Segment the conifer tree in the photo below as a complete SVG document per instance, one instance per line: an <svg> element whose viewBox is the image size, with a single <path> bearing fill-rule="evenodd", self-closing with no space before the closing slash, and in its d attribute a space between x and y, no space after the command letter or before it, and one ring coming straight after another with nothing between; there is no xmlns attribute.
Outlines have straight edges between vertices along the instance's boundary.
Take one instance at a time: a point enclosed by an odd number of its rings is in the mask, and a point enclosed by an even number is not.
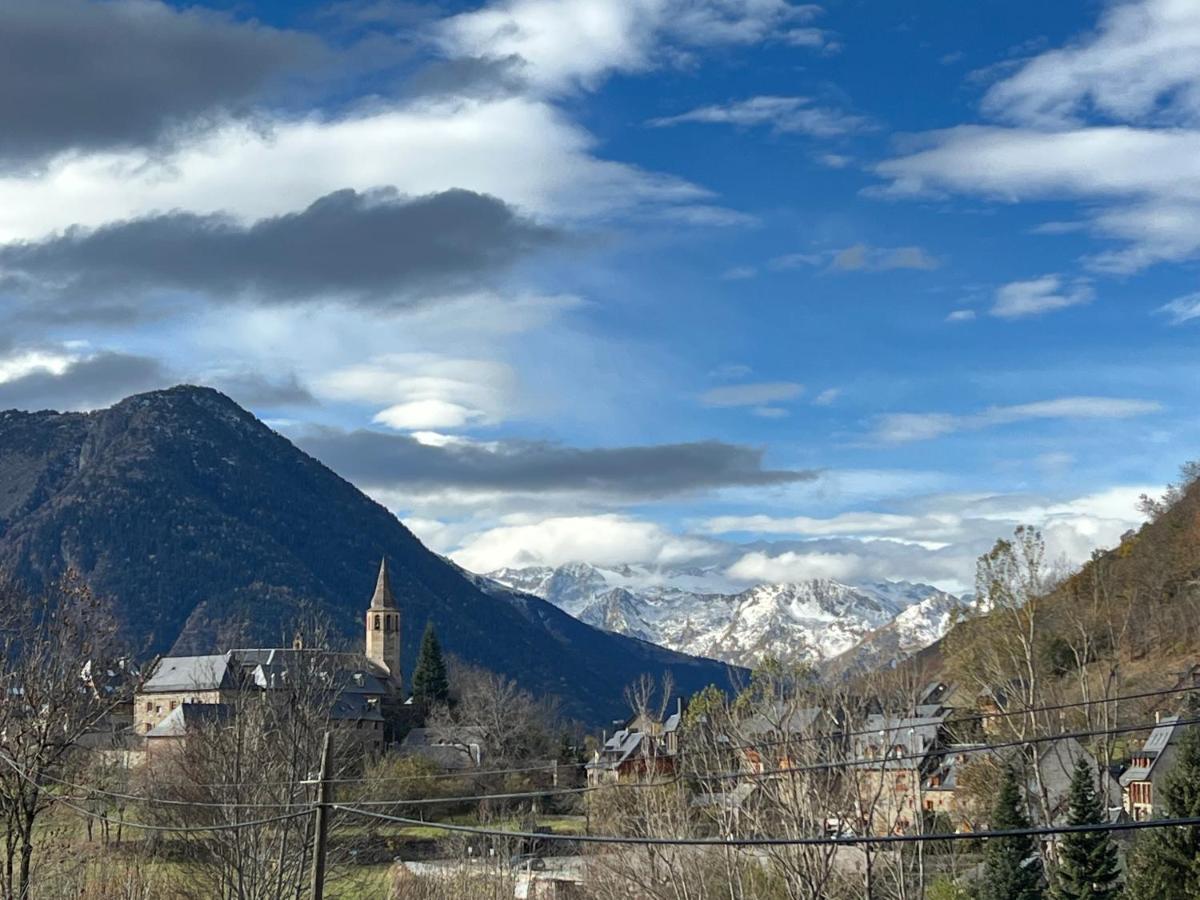
<svg viewBox="0 0 1200 900"><path fill-rule="evenodd" d="M1120 869L1116 846L1107 832L1070 832L1063 837L1052 896L1057 900L1113 900L1121 894L1118 880ZM1102 824L1105 819L1105 810L1095 786L1091 765L1081 754L1073 772L1069 795L1068 825Z"/></svg>
<svg viewBox="0 0 1200 900"><path fill-rule="evenodd" d="M446 668L439 641L431 620L426 626L413 675L412 685L414 701L428 708L436 704L446 704L449 700L449 685Z"/></svg>
<svg viewBox="0 0 1200 900"><path fill-rule="evenodd" d="M1148 829L1138 839L1129 863L1128 882L1128 900L1194 900L1200 896L1200 826L1178 826ZM1193 725L1187 727L1178 743L1175 762L1156 791L1161 790L1162 812L1155 812L1167 818L1200 818L1200 729Z"/></svg>
<svg viewBox="0 0 1200 900"><path fill-rule="evenodd" d="M984 871L979 889L979 900L1040 900L1044 897L1041 860L1032 837L1027 835L989 838L986 846ZM1029 828L1030 823L1023 809L1021 793L1016 774L1010 766L1006 772L991 815L990 829L999 831Z"/></svg>

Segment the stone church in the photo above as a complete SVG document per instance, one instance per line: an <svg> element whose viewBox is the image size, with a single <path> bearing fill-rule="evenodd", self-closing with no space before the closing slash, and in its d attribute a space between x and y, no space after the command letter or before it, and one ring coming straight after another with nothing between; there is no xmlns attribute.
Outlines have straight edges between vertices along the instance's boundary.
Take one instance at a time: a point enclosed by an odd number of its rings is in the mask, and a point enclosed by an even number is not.
<svg viewBox="0 0 1200 900"><path fill-rule="evenodd" d="M380 753L393 738L393 729L404 700L401 664L401 614L394 598L385 559L380 565L374 592L366 612L364 649L361 654L304 647L299 636L291 648L242 648L211 655L162 657L134 697L134 731L146 739L147 748L160 741L181 738L192 728L233 712L250 697L285 700L299 677L315 675L331 686L330 718L339 730L354 733L367 753Z"/></svg>

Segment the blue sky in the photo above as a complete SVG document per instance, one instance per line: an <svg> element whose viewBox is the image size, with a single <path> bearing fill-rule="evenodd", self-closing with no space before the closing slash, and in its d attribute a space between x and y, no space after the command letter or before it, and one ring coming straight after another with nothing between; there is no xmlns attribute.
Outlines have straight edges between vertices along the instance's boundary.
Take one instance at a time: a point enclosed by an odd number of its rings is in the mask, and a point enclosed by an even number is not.
<svg viewBox="0 0 1200 900"><path fill-rule="evenodd" d="M1137 523L1136 496L1160 489L1195 452L1200 191L1200 9L1185 0L1071 3L794 4L781 0L496 0L486 4L381 2L164 4L155 0L17 0L0 11L0 84L0 326L0 406L89 409L133 392L187 380L222 388L393 509L432 546L474 568L572 561L718 564L737 580L910 578L969 588L975 555L1022 520L1044 526L1053 552L1075 562Z"/></svg>

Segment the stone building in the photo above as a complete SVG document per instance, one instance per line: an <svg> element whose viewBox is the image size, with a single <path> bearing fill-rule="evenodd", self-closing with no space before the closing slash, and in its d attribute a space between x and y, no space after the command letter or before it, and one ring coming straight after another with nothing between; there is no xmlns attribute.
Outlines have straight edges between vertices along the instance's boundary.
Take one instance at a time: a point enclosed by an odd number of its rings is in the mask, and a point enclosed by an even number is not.
<svg viewBox="0 0 1200 900"><path fill-rule="evenodd" d="M402 705L401 642L400 611L397 607L384 560L380 566L375 589L365 616L364 653L357 654L304 647L299 637L291 648L238 648L219 654L196 656L169 656L161 659L135 695L133 714L135 734L154 740L183 738L191 722L211 721L217 710L234 710L251 695L286 702L302 680L316 680L328 695L331 719L338 728L355 732L364 750L381 753L389 739L388 716Z"/></svg>

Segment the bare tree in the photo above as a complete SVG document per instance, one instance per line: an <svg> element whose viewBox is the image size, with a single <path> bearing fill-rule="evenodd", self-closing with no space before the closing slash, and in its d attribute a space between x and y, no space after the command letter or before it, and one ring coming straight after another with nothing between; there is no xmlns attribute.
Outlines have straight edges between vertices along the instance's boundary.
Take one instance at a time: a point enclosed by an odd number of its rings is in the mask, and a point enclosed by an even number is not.
<svg viewBox="0 0 1200 900"><path fill-rule="evenodd" d="M0 851L0 890L6 900L23 900L30 895L36 863L35 854L44 813L56 802L54 780L60 777L77 741L106 717L121 702L121 693L86 677L90 666L100 673L119 666L112 660L119 655L118 627L106 604L97 599L75 576L69 575L41 595L32 595L9 581L0 581L0 666L4 667L0 700L0 811L4 836Z"/></svg>

